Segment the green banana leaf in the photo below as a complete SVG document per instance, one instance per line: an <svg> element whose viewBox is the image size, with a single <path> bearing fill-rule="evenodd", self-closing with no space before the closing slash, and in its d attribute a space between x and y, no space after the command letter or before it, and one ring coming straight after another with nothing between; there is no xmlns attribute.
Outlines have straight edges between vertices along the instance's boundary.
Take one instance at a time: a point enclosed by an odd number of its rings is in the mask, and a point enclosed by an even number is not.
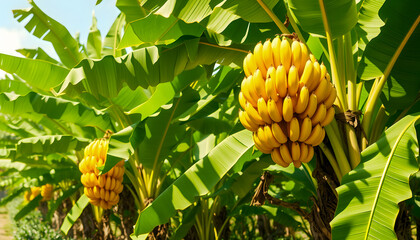
<svg viewBox="0 0 420 240"><path fill-rule="evenodd" d="M17 221L21 219L34 209L39 206L39 204L42 199L42 197L40 193L39 195L32 200L20 210L17 213L12 220Z"/></svg>
<svg viewBox="0 0 420 240"><path fill-rule="evenodd" d="M412 195L409 184L409 176L419 170L419 165L416 159L419 155L418 141L416 135L415 125L420 118L418 113L415 115L409 115L400 120L386 131L377 142L373 144L363 151L361 158L362 162L353 170L343 177L341 186L337 188L339 196L339 200L335 218L331 221L333 239L396 239L394 228L395 221L399 210L398 203L407 199Z"/></svg>
<svg viewBox="0 0 420 240"><path fill-rule="evenodd" d="M360 25L361 30L366 32L369 42L366 46L363 56L358 69L358 74L362 80L370 80L382 76L389 64L393 64L392 69L382 92L381 99L388 111L392 111L402 109L411 104L417 96L420 88L420 81L417 80L420 73L420 61L418 57L420 53L420 49L418 45L420 41L419 13L420 5L419 1L402 0L400 1L386 1L380 9L380 16L363 16L363 19L375 22L383 21L387 23L381 29L379 34L377 30L365 25ZM405 45L403 44L403 49L395 63L391 62L394 55L415 22L417 26ZM365 7L373 8L372 12L378 8L370 7L382 3L375 1Z"/></svg>
<svg viewBox="0 0 420 240"><path fill-rule="evenodd" d="M56 60L48 55L42 48L39 47L35 49L26 49L28 48L17 49L16 51L23 55L26 58L42 60L44 60L53 64L60 65L60 63Z"/></svg>
<svg viewBox="0 0 420 240"><path fill-rule="evenodd" d="M69 212L64 219L62 224L60 228L60 231L66 235L70 229L82 213L84 209L89 203L89 198L85 195L83 194L73 206L71 210Z"/></svg>
<svg viewBox="0 0 420 240"><path fill-rule="evenodd" d="M43 60L23 58L13 56L0 53L0 69L12 74L13 73L17 75L24 80L31 86L46 92L50 91L50 89L55 87L59 85L65 78L69 71L69 70L63 67Z"/></svg>
<svg viewBox="0 0 420 240"><path fill-rule="evenodd" d="M33 0L28 0L32 7L28 9L23 9L13 10L13 14L17 21L21 22L25 20L29 20L25 25L26 29L35 36L46 41L51 42L54 48L62 63L66 66L70 68L74 66L84 58L84 55L79 52L79 46L78 42L74 39L66 28L58 22L51 18L47 15L37 6Z"/></svg>
<svg viewBox="0 0 420 240"><path fill-rule="evenodd" d="M329 27L333 38L340 36L350 31L354 27L357 22L357 11L355 1L351 0L319 0L324 2L327 21ZM288 2L292 15L297 21L297 22L306 32L318 35L325 36L325 27L323 22L321 8L318 0L311 1L301 0L289 0Z"/></svg>
<svg viewBox="0 0 420 240"><path fill-rule="evenodd" d="M109 55L111 55L115 57L119 57L126 53L126 51L124 50L117 50L122 34L123 25L125 22L125 16L121 13L115 20L104 39L103 43L102 56Z"/></svg>
<svg viewBox="0 0 420 240"><path fill-rule="evenodd" d="M102 49L102 40L100 32L98 28L97 27L97 20L93 12L92 20L92 24L90 28L87 41L87 49L89 58L94 58L98 59L102 58L102 53L101 55Z"/></svg>
<svg viewBox="0 0 420 240"><path fill-rule="evenodd" d="M150 231L157 225L167 222L169 218L175 214L176 210L181 209L185 209L193 203L196 196L201 196L209 192L215 185L229 170L253 144L251 134L248 130L244 130L228 137L219 144L204 158L194 164L170 186L161 193L146 209L141 212L132 235L132 239L145 239Z"/></svg>

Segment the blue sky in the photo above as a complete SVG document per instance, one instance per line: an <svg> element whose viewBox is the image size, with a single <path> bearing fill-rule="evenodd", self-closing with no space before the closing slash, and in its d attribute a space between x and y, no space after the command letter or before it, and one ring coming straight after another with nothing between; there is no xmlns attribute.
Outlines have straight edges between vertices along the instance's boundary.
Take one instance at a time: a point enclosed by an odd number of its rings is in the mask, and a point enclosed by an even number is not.
<svg viewBox="0 0 420 240"><path fill-rule="evenodd" d="M86 43L89 30L92 20L92 14L94 10L97 19L98 27L103 38L120 12L115 6L116 0L103 0L101 4L95 6L97 0L34 0L38 7L51 17L65 26L73 36L78 32L80 33L80 42ZM22 24L18 22L13 18L12 10L28 8L31 6L27 0L0 0L0 53L4 53L18 56L20 55L13 50L21 48L31 48L42 47L51 57L58 58L50 43L37 38L28 33L24 27L25 20ZM0 76L2 76L1 71Z"/></svg>

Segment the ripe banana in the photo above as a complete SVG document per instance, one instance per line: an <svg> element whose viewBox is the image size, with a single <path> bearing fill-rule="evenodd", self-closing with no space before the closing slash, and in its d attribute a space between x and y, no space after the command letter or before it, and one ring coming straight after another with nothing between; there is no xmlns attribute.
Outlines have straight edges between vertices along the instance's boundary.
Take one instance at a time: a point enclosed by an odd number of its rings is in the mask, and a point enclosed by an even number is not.
<svg viewBox="0 0 420 240"><path fill-rule="evenodd" d="M266 154L270 153L272 151L268 148L264 147L257 135L258 134L254 133L253 136L254 143L256 148L260 151Z"/></svg>
<svg viewBox="0 0 420 240"><path fill-rule="evenodd" d="M273 99L269 99L267 105L268 113L271 119L275 122L280 122L282 120L282 116L278 108L276 103ZM280 101L279 101L277 102L282 102Z"/></svg>
<svg viewBox="0 0 420 240"><path fill-rule="evenodd" d="M314 62L316 62L317 61L314 55L312 54L309 55L311 61Z"/></svg>
<svg viewBox="0 0 420 240"><path fill-rule="evenodd" d="M244 116L246 121L249 125L254 126L254 125L259 126L259 124L253 121L249 116L245 110L243 116Z"/></svg>
<svg viewBox="0 0 420 240"><path fill-rule="evenodd" d="M300 145L300 154L299 161L301 162L305 160L307 158L308 154L308 146L304 143L302 142Z"/></svg>
<svg viewBox="0 0 420 240"><path fill-rule="evenodd" d="M278 123L273 123L271 126L273 135L278 142L282 144L286 143L288 140L288 138L287 137Z"/></svg>
<svg viewBox="0 0 420 240"><path fill-rule="evenodd" d="M320 122L320 124L322 127L326 126L334 119L335 113L335 109L332 107L331 107L327 110L325 118Z"/></svg>
<svg viewBox="0 0 420 240"><path fill-rule="evenodd" d="M259 98L255 99L251 95L251 94L249 86L249 79L252 79L252 75L247 78L244 79L241 84L241 91L243 94L243 95L247 101L248 102L253 106L256 107L257 105L257 101L255 101Z"/></svg>
<svg viewBox="0 0 420 240"><path fill-rule="evenodd" d="M274 146L272 147L276 148L280 146L280 144L275 138L272 132L272 130L270 126L269 125L265 125L264 128L264 132L267 139L270 144L270 146Z"/></svg>
<svg viewBox="0 0 420 240"><path fill-rule="evenodd" d="M265 80L266 87L265 85L266 91L268 98L273 99L275 101L279 100L278 99L277 91L276 90L275 83L274 79L270 78L267 78L266 82Z"/></svg>
<svg viewBox="0 0 420 240"><path fill-rule="evenodd" d="M309 101L309 91L307 87L305 86L303 86L300 91L300 92L298 96L296 105L295 112L299 114L304 112L306 109L308 105Z"/></svg>
<svg viewBox="0 0 420 240"><path fill-rule="evenodd" d="M242 91L241 91L238 96L238 98L240 105L242 108L243 109L245 109L247 101L246 100L244 96Z"/></svg>
<svg viewBox="0 0 420 240"><path fill-rule="evenodd" d="M288 91L287 88L288 83L287 74L285 67L282 65L280 65L276 70L276 85L277 93L278 93L280 97L284 98L287 94Z"/></svg>
<svg viewBox="0 0 420 240"><path fill-rule="evenodd" d="M270 124L272 123L272 121L268 112L267 105L266 101L262 98L261 97L258 101L258 112L261 117L265 123Z"/></svg>
<svg viewBox="0 0 420 240"><path fill-rule="evenodd" d="M303 119L302 122L300 129L300 133L298 141L303 142L310 136L312 129L312 123L310 118L307 117Z"/></svg>
<svg viewBox="0 0 420 240"><path fill-rule="evenodd" d="M250 94L250 95L255 103L257 103L257 102L259 98L259 96L254 86L254 82L255 80L253 75L252 75L247 78L247 83L246 85Z"/></svg>
<svg viewBox="0 0 420 240"><path fill-rule="evenodd" d="M246 114L247 116L247 113L242 111L241 109L239 112L239 119L242 125L247 129L251 131L256 131L258 129L258 125L253 122L252 121L248 122L245 116Z"/></svg>
<svg viewBox="0 0 420 240"><path fill-rule="evenodd" d="M248 70L244 73L248 72L249 74L247 77L253 74L257 68L257 66L255 58L253 54L249 52L244 61L244 69L246 69Z"/></svg>
<svg viewBox="0 0 420 240"><path fill-rule="evenodd" d="M326 100L325 98L324 104L325 104L327 108L331 108L334 103L335 100L337 95L337 91L336 91L335 87L332 86L329 96L328 96ZM333 84L331 83L330 83L331 85Z"/></svg>
<svg viewBox="0 0 420 240"><path fill-rule="evenodd" d="M309 89L311 92L318 87L319 84L321 79L320 78L321 71L320 66L318 62L314 62L316 63L313 63L312 82L312 83L309 88Z"/></svg>
<svg viewBox="0 0 420 240"><path fill-rule="evenodd" d="M329 83L327 79L325 78L323 79L322 79L318 86L315 90L314 92L317 97L318 103L320 103L328 97L328 88Z"/></svg>
<svg viewBox="0 0 420 240"><path fill-rule="evenodd" d="M288 83L288 92L290 96L294 96L296 95L299 88L299 81L298 68L293 65L292 65L289 70L287 81Z"/></svg>
<svg viewBox="0 0 420 240"><path fill-rule="evenodd" d="M293 64L296 68L298 73L300 68L301 62L301 56L302 58L301 51L301 46L299 42L299 41L294 40L291 45L292 57L292 66Z"/></svg>
<svg viewBox="0 0 420 240"><path fill-rule="evenodd" d="M282 158L280 153L279 148L274 148L272 152L271 151L271 155L273 162L274 162L279 165L286 168L287 167L288 167L290 163L286 163Z"/></svg>
<svg viewBox="0 0 420 240"><path fill-rule="evenodd" d="M298 116L302 119L307 117L311 118L315 112L317 108L317 101L318 103L317 97L314 93L310 93L312 94L310 95L308 105L305 111Z"/></svg>
<svg viewBox="0 0 420 240"><path fill-rule="evenodd" d="M257 131L257 136L260 141L262 145L260 146L264 148L265 149L269 149L270 151L268 152L272 152L271 151L274 147L269 140L267 134L266 136L264 128L266 127L261 126Z"/></svg>
<svg viewBox="0 0 420 240"><path fill-rule="evenodd" d="M265 66L267 69L273 66L273 57L272 44L270 40L268 39L264 42L263 47L263 57Z"/></svg>
<svg viewBox="0 0 420 240"><path fill-rule="evenodd" d="M283 38L281 42L280 49L280 54L281 64L285 67L286 71L288 71L291 65L291 57L292 53L291 51L291 47L287 38Z"/></svg>
<svg viewBox="0 0 420 240"><path fill-rule="evenodd" d="M248 103L245 110L251 121L259 125L264 125L265 123L257 111L253 106Z"/></svg>
<svg viewBox="0 0 420 240"><path fill-rule="evenodd" d="M276 103L277 108L281 116L281 118L283 118L282 113L283 115L283 99L280 98Z"/></svg>
<svg viewBox="0 0 420 240"><path fill-rule="evenodd" d="M280 53L281 40L279 36L276 36L273 40L271 44L273 54L274 66L276 68L281 64Z"/></svg>
<svg viewBox="0 0 420 240"><path fill-rule="evenodd" d="M320 74L319 81L325 77L326 77L327 71L327 69L323 63L320 65Z"/></svg>
<svg viewBox="0 0 420 240"><path fill-rule="evenodd" d="M290 140L290 141L294 142L298 140L300 135L300 128L298 119L295 117L293 117L291 121L287 124L288 136Z"/></svg>
<svg viewBox="0 0 420 240"><path fill-rule="evenodd" d="M293 161L293 164L295 168L300 168L302 164L300 161Z"/></svg>
<svg viewBox="0 0 420 240"><path fill-rule="evenodd" d="M301 152L300 148L300 144L297 142L292 142L291 145L291 154L293 161L298 161L300 157Z"/></svg>
<svg viewBox="0 0 420 240"><path fill-rule="evenodd" d="M305 67L305 65L307 61L308 59L309 61L309 52L306 46L306 45L301 42L300 41L301 49L301 62L299 72L299 73L301 77Z"/></svg>
<svg viewBox="0 0 420 240"><path fill-rule="evenodd" d="M311 146L307 146L308 148L308 154L306 158L307 159L305 159L300 162L306 163L310 162L312 159L314 155L314 148Z"/></svg>
<svg viewBox="0 0 420 240"><path fill-rule="evenodd" d="M289 95L285 97L283 103L283 108L282 113L284 121L289 122L292 120L293 116L293 105L291 97Z"/></svg>
<svg viewBox="0 0 420 240"><path fill-rule="evenodd" d="M282 144L279 148L280 153L282 158L285 162L289 164L293 162L293 160L288 148L286 144Z"/></svg>
<svg viewBox="0 0 420 240"><path fill-rule="evenodd" d="M319 137L312 145L313 146L317 146L322 143L325 136L325 130L326 129L322 128L322 131Z"/></svg>
<svg viewBox="0 0 420 240"><path fill-rule="evenodd" d="M265 82L262 73L263 72L258 69L257 69L254 74L252 79L254 88L259 98L261 97L264 98L264 99L266 102L268 98L267 96L265 86Z"/></svg>
<svg viewBox="0 0 420 240"><path fill-rule="evenodd" d="M313 126L319 123L324 120L324 119L326 115L326 109L325 104L321 103L318 107L315 113L312 117L311 119L312 125Z"/></svg>
<svg viewBox="0 0 420 240"><path fill-rule="evenodd" d="M309 145L313 145L318 139L322 133L322 129L323 129L318 123L312 130L312 131L310 135L304 142Z"/></svg>
<svg viewBox="0 0 420 240"><path fill-rule="evenodd" d="M265 67L263 53L263 46L261 42L259 42L254 48L254 54L256 63L258 68L261 72L263 77L266 78L266 76L267 68Z"/></svg>
<svg viewBox="0 0 420 240"><path fill-rule="evenodd" d="M313 79L313 63L309 60L308 59L306 63L305 63L303 72L300 78L299 87L301 88L306 85L309 88L312 84L314 80Z"/></svg>

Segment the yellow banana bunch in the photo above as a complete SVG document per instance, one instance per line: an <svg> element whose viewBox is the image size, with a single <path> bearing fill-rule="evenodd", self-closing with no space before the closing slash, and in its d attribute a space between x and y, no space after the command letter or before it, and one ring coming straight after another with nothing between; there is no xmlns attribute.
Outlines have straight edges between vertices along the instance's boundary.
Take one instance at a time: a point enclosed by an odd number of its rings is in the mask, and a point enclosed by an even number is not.
<svg viewBox="0 0 420 240"><path fill-rule="evenodd" d="M111 170L104 174L99 175L99 170L96 168L103 166L106 161L106 157L108 149L109 137L108 131L106 135L103 139L97 139L89 144L84 151L84 157L79 166L79 170L82 172L81 181L84 186L84 193L89 199L90 203L96 206L100 206L104 209L109 209L119 201L119 194L123 189L122 181L125 169L123 160L116 164ZM247 124L248 122L243 115L241 121L245 120ZM244 115L247 112L243 112Z"/></svg>
<svg viewBox="0 0 420 240"><path fill-rule="evenodd" d="M42 201L48 201L52 199L53 193L53 186L50 184L46 184L41 187L41 196L43 197Z"/></svg>
<svg viewBox="0 0 420 240"><path fill-rule="evenodd" d="M26 192L25 191L24 199L27 201L31 201L41 193L41 187L31 187L31 189Z"/></svg>
<svg viewBox="0 0 420 240"><path fill-rule="evenodd" d="M241 91L238 97L240 105L243 110L239 110L239 119L243 126L254 133L253 138L256 148L262 152L271 155L273 161L281 166L286 167L292 163L296 167L300 167L302 163L308 163L314 156L314 146L321 144L325 136L324 127L334 119L335 113L333 105L336 99L337 93L324 64L320 64L310 52L305 44L295 39L291 40L285 37L276 36L272 41L259 42L254 48L244 59L243 64L245 75L241 85ZM102 199L114 199L101 190L104 181L89 173L81 181L86 183L92 191L93 196L98 196Z"/></svg>

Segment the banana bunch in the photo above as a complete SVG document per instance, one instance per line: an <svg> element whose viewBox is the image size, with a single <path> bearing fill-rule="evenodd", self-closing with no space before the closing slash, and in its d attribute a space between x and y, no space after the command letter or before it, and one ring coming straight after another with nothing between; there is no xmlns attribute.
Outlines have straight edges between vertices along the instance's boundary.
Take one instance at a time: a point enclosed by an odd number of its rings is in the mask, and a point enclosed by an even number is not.
<svg viewBox="0 0 420 240"><path fill-rule="evenodd" d="M335 88L330 81L330 77L325 66L317 61L304 44L296 40L291 41L286 38L281 39L278 35L273 41L267 40L263 43L258 43L255 47L253 53L249 53L245 58L243 64L244 71L246 76L241 83L241 91L239 95L239 102L243 110L239 110L239 119L244 127L253 132L253 139L256 147L262 152L271 155L273 161L281 166L286 167L293 163L295 167L300 167L302 162L307 163L313 158L314 152L313 147L319 145L325 137L325 127L333 120L335 113L333 106L337 93Z"/></svg>
<svg viewBox="0 0 420 240"><path fill-rule="evenodd" d="M109 141L105 138L97 139L89 144L84 151L84 158L79 165L79 170L82 172L81 181L84 186L84 193L89 199L90 203L96 206L100 206L104 209L109 209L119 201L119 193L122 193L123 188L122 182L125 168L124 167L124 160L121 161L105 174L99 175L99 171L96 167L100 167L105 164Z"/></svg>
<svg viewBox="0 0 420 240"><path fill-rule="evenodd" d="M40 194L43 198L42 197L42 201L48 201L52 199L53 190L53 186L50 184L46 184L40 187L31 187L31 189L29 191L25 192L24 198L26 201L30 201L32 200Z"/></svg>

